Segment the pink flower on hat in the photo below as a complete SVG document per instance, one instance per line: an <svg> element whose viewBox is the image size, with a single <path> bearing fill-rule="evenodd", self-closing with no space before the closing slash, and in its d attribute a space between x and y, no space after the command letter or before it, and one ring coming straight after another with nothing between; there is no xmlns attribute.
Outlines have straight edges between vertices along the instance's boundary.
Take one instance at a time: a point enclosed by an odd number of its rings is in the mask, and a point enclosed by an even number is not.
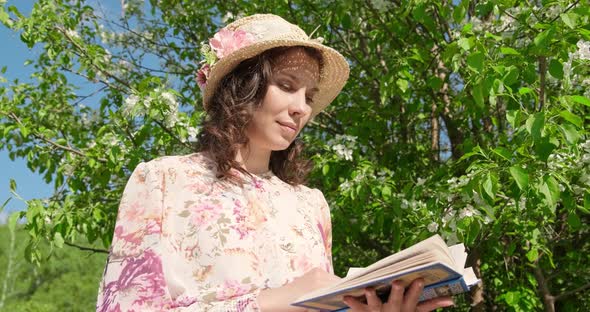
<svg viewBox="0 0 590 312"><path fill-rule="evenodd" d="M216 54L219 59L224 57L239 49L247 46L255 42L255 37L251 34L242 30L238 30L234 31L227 29L222 29L214 35L215 36L208 41L212 49Z"/></svg>
<svg viewBox="0 0 590 312"><path fill-rule="evenodd" d="M210 65L205 63L197 73L197 82L201 90L204 90L205 86L206 86L207 82L210 72Z"/></svg>

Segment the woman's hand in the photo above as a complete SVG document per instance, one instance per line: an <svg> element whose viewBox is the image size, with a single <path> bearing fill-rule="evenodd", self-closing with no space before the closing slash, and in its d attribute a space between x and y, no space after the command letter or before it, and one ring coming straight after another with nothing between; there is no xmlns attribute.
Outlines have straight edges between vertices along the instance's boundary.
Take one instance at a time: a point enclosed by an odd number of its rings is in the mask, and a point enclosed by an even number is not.
<svg viewBox="0 0 590 312"><path fill-rule="evenodd" d="M424 281L421 279L414 280L408 289L404 294L404 287L398 282L393 282L390 295L387 302L383 303L376 293L374 289L365 289L367 304L362 303L351 297L345 297L344 301L351 309L348 311L355 312L402 312L417 311L421 312L434 310L438 308L452 306L454 303L451 297L442 297L436 298L419 303L418 301L424 286Z"/></svg>
<svg viewBox="0 0 590 312"><path fill-rule="evenodd" d="M340 279L338 276L331 274L320 268L314 268L303 275L295 279L290 283L278 288L266 289L261 291L258 297L258 304L262 312L272 311L283 312L292 312L306 311L306 309L292 306L290 304L300 297L314 290L334 284Z"/></svg>

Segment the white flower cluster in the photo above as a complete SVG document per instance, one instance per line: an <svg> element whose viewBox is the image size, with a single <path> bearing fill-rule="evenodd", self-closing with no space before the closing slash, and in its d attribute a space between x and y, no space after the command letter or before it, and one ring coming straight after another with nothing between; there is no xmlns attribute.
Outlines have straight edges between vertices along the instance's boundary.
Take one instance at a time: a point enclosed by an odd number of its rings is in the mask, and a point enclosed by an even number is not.
<svg viewBox="0 0 590 312"><path fill-rule="evenodd" d="M590 60L590 41L580 40L579 40L576 45L577 45L578 49L575 53L576 57L582 60Z"/></svg>
<svg viewBox="0 0 590 312"><path fill-rule="evenodd" d="M196 142L197 140L198 134L200 133L201 129L201 127L190 127L190 125L187 129L188 133L188 141L191 142Z"/></svg>
<svg viewBox="0 0 590 312"><path fill-rule="evenodd" d="M175 126L179 122L178 111L178 104L175 95L167 91L163 91L163 92L159 89L157 89L156 92L162 100L163 104L167 104L167 113L165 117L165 123L167 127L171 128Z"/></svg>
<svg viewBox="0 0 590 312"><path fill-rule="evenodd" d="M463 175L459 177L453 177L447 181L450 190L455 190L460 189L468 184L474 176L474 173L470 172L469 174Z"/></svg>
<svg viewBox="0 0 590 312"><path fill-rule="evenodd" d="M127 117L133 117L145 114L150 107L151 97L148 96L141 98L133 93L132 95L125 99L122 109L123 115Z"/></svg>
<svg viewBox="0 0 590 312"><path fill-rule="evenodd" d="M68 37L76 39L80 38L80 36L78 32L74 29L67 29L65 32Z"/></svg>
<svg viewBox="0 0 590 312"><path fill-rule="evenodd" d="M427 227L428 231L432 233L434 233L438 231L439 225L437 222L434 221L430 223Z"/></svg>
<svg viewBox="0 0 590 312"><path fill-rule="evenodd" d="M337 135L332 139L330 139L327 143L336 154L338 157L347 161L353 161L353 149L356 144L356 137L348 135Z"/></svg>
<svg viewBox="0 0 590 312"><path fill-rule="evenodd" d="M381 13L385 13L389 8L389 7L393 5L393 3L388 1L382 0L371 0L370 2L375 9Z"/></svg>

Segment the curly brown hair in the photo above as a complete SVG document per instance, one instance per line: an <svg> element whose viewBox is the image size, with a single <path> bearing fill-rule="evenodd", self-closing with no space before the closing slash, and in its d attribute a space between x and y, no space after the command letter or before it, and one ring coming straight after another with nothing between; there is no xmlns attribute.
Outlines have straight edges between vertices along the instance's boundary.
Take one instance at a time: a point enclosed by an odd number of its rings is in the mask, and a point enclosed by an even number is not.
<svg viewBox="0 0 590 312"><path fill-rule="evenodd" d="M240 145L248 144L248 138L245 131L248 124L251 120L254 112L262 103L272 77L273 59L292 48L303 48L308 55L318 60L321 70L322 60L320 52L312 48L306 47L281 47L268 50L254 57L242 62L231 72L224 77L215 91L202 124L202 129L197 141L197 151L207 153L217 164L217 178L242 183L241 179L230 172L234 169L252 177L235 159ZM286 150L272 151L270 159L270 169L280 179L293 186L304 183L312 167L311 162L303 156L304 143L299 139L295 139Z"/></svg>

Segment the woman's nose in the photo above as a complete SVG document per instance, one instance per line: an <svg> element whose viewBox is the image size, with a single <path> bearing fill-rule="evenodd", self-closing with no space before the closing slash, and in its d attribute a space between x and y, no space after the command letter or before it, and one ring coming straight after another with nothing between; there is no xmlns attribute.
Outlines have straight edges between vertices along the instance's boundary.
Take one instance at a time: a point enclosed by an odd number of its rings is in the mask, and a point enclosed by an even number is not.
<svg viewBox="0 0 590 312"><path fill-rule="evenodd" d="M294 93L293 96L290 107L289 107L291 115L292 114L297 114L301 115L306 113L310 108L307 102L305 89L301 87L301 89Z"/></svg>

